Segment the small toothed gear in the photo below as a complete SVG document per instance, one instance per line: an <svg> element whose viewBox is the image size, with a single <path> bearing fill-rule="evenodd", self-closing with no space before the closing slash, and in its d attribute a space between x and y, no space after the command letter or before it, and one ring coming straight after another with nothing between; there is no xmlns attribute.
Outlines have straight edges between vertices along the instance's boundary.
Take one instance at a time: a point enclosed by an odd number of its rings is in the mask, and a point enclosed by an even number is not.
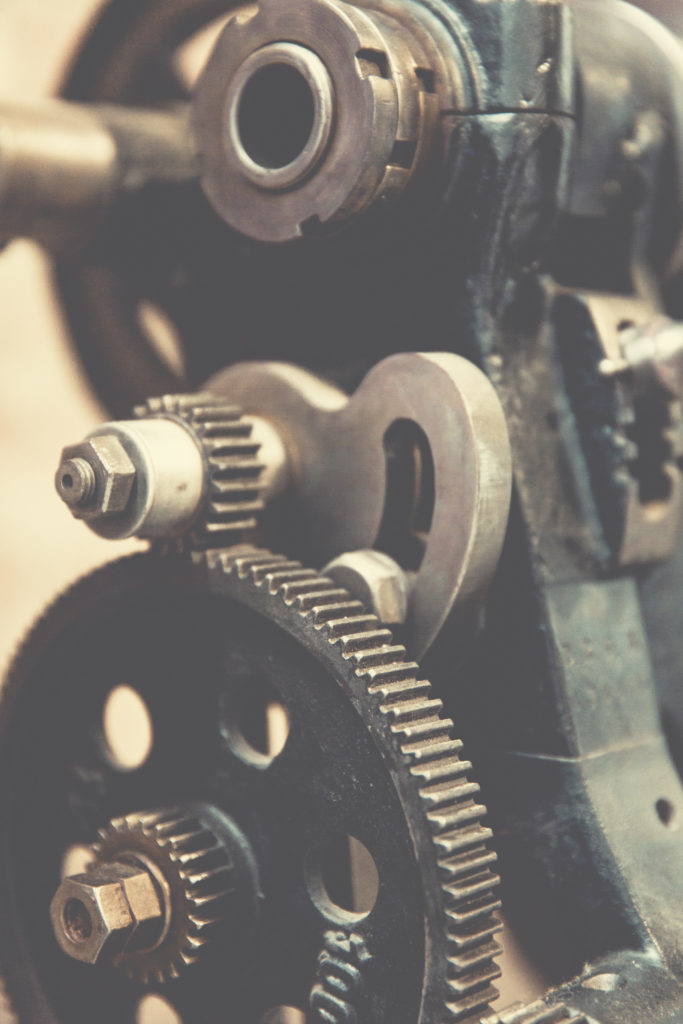
<svg viewBox="0 0 683 1024"><path fill-rule="evenodd" d="M215 394L203 392L191 394L177 394L151 398L134 409L134 416L139 419L156 418L171 419L184 426L200 446L205 470L205 481L201 512L186 538L188 545L197 548L220 547L232 543L246 532L254 529L263 506L259 481L264 468L257 458L260 444L252 438L253 426L242 415L240 410Z"/></svg>
<svg viewBox="0 0 683 1024"><path fill-rule="evenodd" d="M220 937L230 908L230 898L237 887L236 878L240 873L231 852L201 811L193 813L180 808L135 813L113 819L109 825L99 831L99 837L93 848L96 863L140 861L162 878L168 907L168 921L160 940L154 949L120 954L117 964L130 976L144 983L162 983L179 977L185 968L197 962L207 944Z"/></svg>

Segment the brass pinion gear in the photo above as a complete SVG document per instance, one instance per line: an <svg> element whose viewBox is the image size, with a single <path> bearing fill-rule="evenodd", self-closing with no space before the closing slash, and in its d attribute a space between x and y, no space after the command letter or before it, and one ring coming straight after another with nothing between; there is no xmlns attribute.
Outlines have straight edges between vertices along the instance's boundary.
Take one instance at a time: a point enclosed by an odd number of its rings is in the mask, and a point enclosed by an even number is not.
<svg viewBox="0 0 683 1024"><path fill-rule="evenodd" d="M224 831L208 808L178 808L141 812L115 818L101 831L93 848L96 864L114 862L141 863L159 879L166 907L167 923L159 941L151 950L121 953L117 963L129 976L145 983L163 983L179 977L182 970L197 962L207 944L224 937L227 916L235 910L238 882L244 887L246 865L237 863L235 842L228 844L220 834Z"/></svg>

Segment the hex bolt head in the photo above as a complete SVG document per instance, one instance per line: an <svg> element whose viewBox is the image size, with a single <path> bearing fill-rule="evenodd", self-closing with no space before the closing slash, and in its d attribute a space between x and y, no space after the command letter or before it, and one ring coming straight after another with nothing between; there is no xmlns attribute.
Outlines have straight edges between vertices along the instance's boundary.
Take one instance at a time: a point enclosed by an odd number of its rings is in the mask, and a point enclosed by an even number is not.
<svg viewBox="0 0 683 1024"><path fill-rule="evenodd" d="M96 865L87 872L63 879L49 907L54 935L62 950L74 959L91 964L111 961L126 949L151 948L163 929L165 920L165 909L151 875L144 867L120 863Z"/></svg>
<svg viewBox="0 0 683 1024"><path fill-rule="evenodd" d="M408 577L404 570L389 555L370 549L364 549L359 551L347 552L336 558L325 567L323 573L364 603L383 623L389 625L403 623L406 618L410 585Z"/></svg>
<svg viewBox="0 0 683 1024"><path fill-rule="evenodd" d="M63 450L55 481L57 492L76 518L92 519L115 514L124 511L130 499L136 475L136 468L118 437L113 434L94 436L79 444L70 446Z"/></svg>

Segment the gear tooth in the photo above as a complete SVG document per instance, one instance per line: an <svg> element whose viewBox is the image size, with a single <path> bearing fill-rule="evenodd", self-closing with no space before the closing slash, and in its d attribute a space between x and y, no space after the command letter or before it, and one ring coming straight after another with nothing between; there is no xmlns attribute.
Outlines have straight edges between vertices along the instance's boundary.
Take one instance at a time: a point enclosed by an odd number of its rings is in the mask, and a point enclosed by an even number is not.
<svg viewBox="0 0 683 1024"><path fill-rule="evenodd" d="M451 995L461 999L475 993L480 994L482 989L501 976L501 969L489 958L494 955L492 949L490 956L479 963L472 966L473 961L464 971L460 972L456 967L453 959L449 957L449 963L452 973L447 980L447 987Z"/></svg>
<svg viewBox="0 0 683 1024"><path fill-rule="evenodd" d="M480 845L475 847L448 859L442 859L440 866L444 877L449 880L456 879L480 872L497 862L497 854L486 846Z"/></svg>
<svg viewBox="0 0 683 1024"><path fill-rule="evenodd" d="M413 776L422 780L425 785L434 784L445 781L464 772L471 770L472 766L470 761L461 760L457 757L450 757L430 763L420 763L411 766L410 771ZM463 749L461 743L459 749Z"/></svg>
<svg viewBox="0 0 683 1024"><path fill-rule="evenodd" d="M459 802L479 794L479 788L477 784L469 780L465 774L459 780L450 780L446 783L421 789L422 799L430 809L435 809L449 803Z"/></svg>
<svg viewBox="0 0 683 1024"><path fill-rule="evenodd" d="M432 690L426 682L410 679L405 682L398 682L384 685L378 695L375 687L370 687L369 692L382 698L381 710L391 721L392 725L398 722L406 722L413 724L423 720L432 721L437 721L443 706L441 699L427 699Z"/></svg>
<svg viewBox="0 0 683 1024"><path fill-rule="evenodd" d="M343 657L352 658L358 675L366 675L372 670L382 666L388 666L395 663L405 652L402 647L386 642L386 638L382 636L383 631L378 631L373 634L361 634L360 636L347 638L342 648ZM374 636L374 641L371 646L368 641L369 636Z"/></svg>
<svg viewBox="0 0 683 1024"><path fill-rule="evenodd" d="M364 608L361 602L351 598L347 592L343 592L344 598L339 602L321 605L313 610L313 621L316 626L330 626L340 622L345 623L354 621L352 617L357 616L359 612L363 612ZM376 620L368 616L364 621L368 623L368 630L376 625ZM364 632L364 630L350 628L348 632L350 636L356 633ZM345 642L344 629L335 639Z"/></svg>
<svg viewBox="0 0 683 1024"><path fill-rule="evenodd" d="M445 1005L444 1024L473 1024L480 1019L480 1015L488 1010L489 1004L497 999L499 992L493 985L487 985L486 987L455 1000L447 1000Z"/></svg>
<svg viewBox="0 0 683 1024"><path fill-rule="evenodd" d="M378 620L373 616L365 613L362 603L350 601L346 608L346 614L341 617L328 619L326 623L328 638L333 642L342 641L342 645L351 635L367 631L376 626ZM353 614L357 611L364 614Z"/></svg>
<svg viewBox="0 0 683 1024"><path fill-rule="evenodd" d="M432 737L431 733L425 736L414 737L411 732L407 737L408 742L401 742L401 750L414 762L429 762L442 759L446 757L456 757L462 746L459 741L455 741L449 737L452 726L447 720L441 720L442 728Z"/></svg>
<svg viewBox="0 0 683 1024"><path fill-rule="evenodd" d="M328 586L325 576L318 579L319 585L319 589L303 594L297 598L297 609L303 613L310 613L315 617L317 610L321 610L326 606L335 604L339 605L341 600L347 598L347 592L335 586Z"/></svg>
<svg viewBox="0 0 683 1024"><path fill-rule="evenodd" d="M442 853L441 859L445 863L450 863L450 859L453 855L489 841L492 837L492 833L490 829L479 822L475 822L468 828L460 829L454 832L447 832L435 836L435 843Z"/></svg>

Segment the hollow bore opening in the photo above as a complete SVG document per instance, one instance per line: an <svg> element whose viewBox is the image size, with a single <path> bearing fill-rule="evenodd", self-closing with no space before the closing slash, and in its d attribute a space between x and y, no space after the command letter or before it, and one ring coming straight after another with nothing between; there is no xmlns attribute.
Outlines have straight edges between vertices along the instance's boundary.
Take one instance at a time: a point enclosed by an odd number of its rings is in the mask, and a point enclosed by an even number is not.
<svg viewBox="0 0 683 1024"><path fill-rule="evenodd" d="M325 843L312 852L307 869L309 891L315 903L324 913L337 920L352 917L359 919L370 913L376 902L379 891L379 874L374 858L366 846L353 835L335 834L327 839Z"/></svg>
<svg viewBox="0 0 683 1024"><path fill-rule="evenodd" d="M109 694L104 705L102 722L106 751L112 763L121 770L133 770L143 766L152 751L154 733L151 716L146 704L138 692L125 684L115 687Z"/></svg>
<svg viewBox="0 0 683 1024"><path fill-rule="evenodd" d="M73 476L69 473L65 473L62 477L62 484L63 488L67 489L71 489L74 484Z"/></svg>
<svg viewBox="0 0 683 1024"><path fill-rule="evenodd" d="M69 938L76 943L84 942L92 934L92 921L89 913L84 903L76 898L71 898L65 905L63 913L65 930Z"/></svg>
<svg viewBox="0 0 683 1024"><path fill-rule="evenodd" d="M229 688L221 699L222 725L223 734L232 750L245 762L261 767L266 767L282 752L288 739L290 728L289 715L276 690L269 680L258 674L247 672L231 676Z"/></svg>
<svg viewBox="0 0 683 1024"><path fill-rule="evenodd" d="M263 168L279 169L292 163L304 150L312 134L315 116L315 104L311 88L301 72L290 64L275 62L258 69L249 79L243 89L238 108L238 126L241 143L250 158Z"/></svg>

